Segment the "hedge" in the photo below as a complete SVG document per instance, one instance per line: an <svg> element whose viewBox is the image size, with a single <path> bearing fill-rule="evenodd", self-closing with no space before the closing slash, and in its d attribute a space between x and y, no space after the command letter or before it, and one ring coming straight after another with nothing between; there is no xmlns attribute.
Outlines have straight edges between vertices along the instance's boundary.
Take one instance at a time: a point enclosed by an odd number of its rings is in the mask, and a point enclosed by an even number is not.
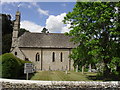
<svg viewBox="0 0 120 90"><path fill-rule="evenodd" d="M2 68L1 71L2 69L1 73L2 71L2 76L0 77L5 78L17 78L22 75L24 74L24 63L32 63L29 61L24 61L16 57L11 53L6 53L0 56L0 68Z"/></svg>

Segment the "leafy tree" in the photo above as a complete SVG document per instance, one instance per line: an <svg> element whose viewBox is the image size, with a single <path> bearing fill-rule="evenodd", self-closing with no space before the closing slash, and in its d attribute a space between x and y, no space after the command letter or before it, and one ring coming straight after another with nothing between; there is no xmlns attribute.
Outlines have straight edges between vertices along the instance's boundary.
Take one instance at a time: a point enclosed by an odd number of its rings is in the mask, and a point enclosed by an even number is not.
<svg viewBox="0 0 120 90"><path fill-rule="evenodd" d="M72 40L74 42L78 44L78 45L74 52L73 50L72 58L77 61L74 62L77 63L82 61L85 63L100 62L104 63L104 69L103 74L104 76L108 76L110 73L112 68L110 67L115 63L116 63L116 70L120 75L120 70L118 71L117 71L120 66L120 64L117 63L118 62L120 63L120 61L118 61L120 57L120 54L118 54L120 49L119 47L120 43L120 28L119 30L120 25L118 20L119 18L119 13L120 3L118 2L77 2L72 12L69 12L64 18L63 22L66 24L71 24L70 28L71 28L70 32L67 34L73 37ZM74 54L75 51L78 54ZM111 66L110 65L111 63Z"/></svg>
<svg viewBox="0 0 120 90"><path fill-rule="evenodd" d="M2 19L2 23L1 21L2 25L2 35L9 34L12 32L13 28L12 29L13 25L13 24L11 20L11 16L9 15L4 14L0 14L0 15Z"/></svg>
<svg viewBox="0 0 120 90"><path fill-rule="evenodd" d="M23 28L20 28L18 35L19 37L25 33L25 32L29 32L29 31Z"/></svg>
<svg viewBox="0 0 120 90"><path fill-rule="evenodd" d="M12 34L6 34L2 36L2 53L6 53L10 52L12 40Z"/></svg>
<svg viewBox="0 0 120 90"><path fill-rule="evenodd" d="M10 51L12 39L12 36L13 24L11 20L11 16L10 15L2 14L0 15L2 19L1 24L2 22L2 53L6 53Z"/></svg>
<svg viewBox="0 0 120 90"><path fill-rule="evenodd" d="M49 33L48 29L46 29L45 26L41 32L44 33Z"/></svg>
<svg viewBox="0 0 120 90"><path fill-rule="evenodd" d="M1 24L2 22L2 54L10 52L12 40L12 36L13 26L13 21L11 21L11 16L9 15L4 14L0 14L0 15L2 19ZM17 36L22 36L20 35L24 34L24 32L28 32L28 30L22 29L19 30L19 35Z"/></svg>

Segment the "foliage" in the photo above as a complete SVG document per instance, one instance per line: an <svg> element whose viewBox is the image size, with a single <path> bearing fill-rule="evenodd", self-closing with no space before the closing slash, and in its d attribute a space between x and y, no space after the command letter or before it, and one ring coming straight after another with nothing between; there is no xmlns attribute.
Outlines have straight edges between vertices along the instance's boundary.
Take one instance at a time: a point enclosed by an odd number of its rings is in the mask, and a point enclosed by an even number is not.
<svg viewBox="0 0 120 90"><path fill-rule="evenodd" d="M110 73L113 68L114 64L116 67L115 71L119 73L120 76L120 73L120 66L119 64L115 64L119 62L120 55L119 51L120 51L119 45L120 47L120 26L119 22L120 16L119 14L120 4L119 2L77 2L72 12L69 12L64 18L63 22L66 24L71 24L70 28L71 28L70 32L66 34L73 37L71 40L72 41L78 45L72 52L71 58L75 61L75 64L82 64L78 62L81 62L85 64L92 63L104 63L104 67L103 74L107 77Z"/></svg>
<svg viewBox="0 0 120 90"><path fill-rule="evenodd" d="M6 53L10 51L12 39L12 36L13 24L11 20L11 16L10 15L2 14L1 13L2 19L2 53Z"/></svg>
<svg viewBox="0 0 120 90"><path fill-rule="evenodd" d="M12 32L13 28L12 29L13 24L11 20L11 16L10 15L2 14L1 13L2 19L2 35L9 34Z"/></svg>
<svg viewBox="0 0 120 90"><path fill-rule="evenodd" d="M11 48L12 38L12 34L6 34L2 36L2 53L9 53Z"/></svg>
<svg viewBox="0 0 120 90"><path fill-rule="evenodd" d="M10 15L2 14L2 54L7 53L9 53L11 48L12 38L13 24L14 21L11 21L11 16ZM24 32L28 32L28 30L21 28L19 31L19 32L18 36L22 36L20 35L24 34Z"/></svg>
<svg viewBox="0 0 120 90"><path fill-rule="evenodd" d="M40 32L45 33L49 33L48 29L44 27L42 31Z"/></svg>
<svg viewBox="0 0 120 90"><path fill-rule="evenodd" d="M28 61L24 61L16 57L11 53L6 53L0 56L0 60L1 64L0 62L1 65L0 66L2 66L2 72L1 70L2 74L2 77L5 78L17 78L21 75L23 74L24 67L24 63L32 63Z"/></svg>
<svg viewBox="0 0 120 90"><path fill-rule="evenodd" d="M18 37L19 37L25 33L25 32L29 32L29 31L23 28L20 28L18 35Z"/></svg>

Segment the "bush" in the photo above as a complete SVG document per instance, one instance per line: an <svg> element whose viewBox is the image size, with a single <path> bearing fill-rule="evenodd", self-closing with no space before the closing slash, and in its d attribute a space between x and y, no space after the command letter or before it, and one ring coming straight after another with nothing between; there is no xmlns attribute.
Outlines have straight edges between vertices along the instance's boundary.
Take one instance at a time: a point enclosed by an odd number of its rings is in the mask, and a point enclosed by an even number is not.
<svg viewBox="0 0 120 90"><path fill-rule="evenodd" d="M16 57L11 53L6 53L0 56L0 63L1 65L0 66L2 66L2 77L5 78L18 78L19 76L24 74L24 63L32 63L29 61L24 61Z"/></svg>

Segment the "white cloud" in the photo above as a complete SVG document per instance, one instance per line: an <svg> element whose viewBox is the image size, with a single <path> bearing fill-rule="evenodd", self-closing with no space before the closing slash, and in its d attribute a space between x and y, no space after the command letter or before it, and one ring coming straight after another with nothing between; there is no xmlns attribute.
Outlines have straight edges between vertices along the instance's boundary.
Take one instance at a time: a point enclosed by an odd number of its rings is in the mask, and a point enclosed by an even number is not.
<svg viewBox="0 0 120 90"><path fill-rule="evenodd" d="M60 5L64 7L66 6L68 6L64 3Z"/></svg>
<svg viewBox="0 0 120 90"><path fill-rule="evenodd" d="M20 7L29 8L31 8L31 5L30 5L26 3L21 3L16 6Z"/></svg>
<svg viewBox="0 0 120 90"><path fill-rule="evenodd" d="M76 2L76 0L0 0L3 2ZM117 1L119 0L114 0Z"/></svg>
<svg viewBox="0 0 120 90"><path fill-rule="evenodd" d="M4 5L9 6L9 4L10 4L16 8L17 7L18 7L31 8L31 5L28 4L23 2L3 2L0 4ZM7 9L8 11L8 8Z"/></svg>
<svg viewBox="0 0 120 90"><path fill-rule="evenodd" d="M36 3L38 2L35 2L31 3L31 5L37 8L37 12L40 14L42 14L48 16L49 16L49 11L48 10L44 10L40 8L40 6Z"/></svg>
<svg viewBox="0 0 120 90"><path fill-rule="evenodd" d="M37 3L38 2L34 2L32 3L30 4L36 7L39 7Z"/></svg>
<svg viewBox="0 0 120 90"><path fill-rule="evenodd" d="M61 33L69 32L70 31L69 26L70 28L70 24L65 25L67 26L62 27Z"/></svg>
<svg viewBox="0 0 120 90"><path fill-rule="evenodd" d="M56 16L52 15L50 15L46 21L46 28L51 32L60 32L58 33L63 32L61 33L68 32L69 31L68 26L69 28L69 25L65 26L62 21L66 15L66 13L62 13L62 14Z"/></svg>
<svg viewBox="0 0 120 90"><path fill-rule="evenodd" d="M17 4L14 2L2 2L0 3L1 5L12 4L14 6Z"/></svg>
<svg viewBox="0 0 120 90"><path fill-rule="evenodd" d="M40 8L37 9L37 10L39 14L42 14L48 16L50 15L48 13L50 12L48 10L44 10Z"/></svg>
<svg viewBox="0 0 120 90"><path fill-rule="evenodd" d="M46 26L42 26L35 24L34 22L28 21L27 20L21 21L21 28L25 28L25 29L30 31L31 32L39 32L40 33L42 31L43 27L46 27L49 31L51 33L60 33L69 32L70 31L69 26L70 28L70 24L64 25L64 23L62 21L66 15L66 13L62 13L62 14L56 16L52 15L50 15L46 21Z"/></svg>
<svg viewBox="0 0 120 90"><path fill-rule="evenodd" d="M31 8L30 4L29 6L28 4L28 8Z"/></svg>
<svg viewBox="0 0 120 90"><path fill-rule="evenodd" d="M33 2L35 0L28 0L30 1L26 0L1 0L1 2Z"/></svg>
<svg viewBox="0 0 120 90"><path fill-rule="evenodd" d="M27 21L21 21L21 25L20 28L23 28L30 31L31 32L42 32L40 31L44 28L42 26L38 25L33 22Z"/></svg>

